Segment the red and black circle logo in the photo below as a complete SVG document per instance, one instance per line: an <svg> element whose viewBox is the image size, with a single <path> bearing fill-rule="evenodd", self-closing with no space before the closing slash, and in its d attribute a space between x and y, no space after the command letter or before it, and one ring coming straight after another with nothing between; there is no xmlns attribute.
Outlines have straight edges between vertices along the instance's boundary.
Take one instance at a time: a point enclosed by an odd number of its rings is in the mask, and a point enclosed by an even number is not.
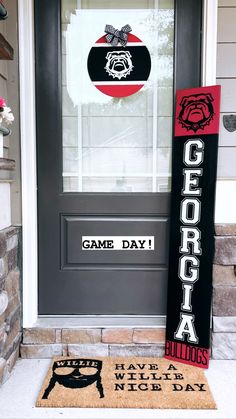
<svg viewBox="0 0 236 419"><path fill-rule="evenodd" d="M143 87L149 76L151 68L151 60L149 52L147 48L139 38L134 35L129 33L127 42L125 46L119 45L114 46L114 45L107 43L105 35L96 41L94 45L91 49L88 58L88 70L90 78L97 89L108 96L117 97L124 97L129 96L137 92Z"/></svg>

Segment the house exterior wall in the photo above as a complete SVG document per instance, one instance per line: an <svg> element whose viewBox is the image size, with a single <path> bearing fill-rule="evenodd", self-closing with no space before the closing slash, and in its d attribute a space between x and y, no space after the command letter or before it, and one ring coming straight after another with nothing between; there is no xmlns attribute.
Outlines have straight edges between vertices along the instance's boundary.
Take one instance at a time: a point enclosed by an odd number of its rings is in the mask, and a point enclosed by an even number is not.
<svg viewBox="0 0 236 419"><path fill-rule="evenodd" d="M25 358L41 357L46 358L56 355L112 355L121 356L125 355L162 356L164 352L165 328L160 328L104 328L83 328L79 327L67 328L36 327L24 329L23 340L21 347L21 356ZM215 240L216 246L216 252L213 270L213 312L212 357L216 359L236 359L236 332L235 285L236 281L234 265L236 264L236 229L235 224L216 224L216 236ZM236 62L235 58L236 40L236 30L234 25L236 14L236 0L219 0L218 17L217 83L222 85L222 96L219 153L217 179L223 181L236 180L236 166L234 162L236 155L235 133L230 133L223 127L223 114L236 112L236 97L235 93L236 81Z"/></svg>
<svg viewBox="0 0 236 419"><path fill-rule="evenodd" d="M8 0L3 4L6 4L9 16L6 21L6 38L12 46L14 50L14 61L8 61L8 77L6 85L7 85L7 102L11 108L14 116L14 122L11 126L11 135L9 138L9 144L8 155L9 159L13 159L15 162L14 181L11 185L11 216L12 224L19 226L22 224L21 204L21 160L20 158L21 154L20 133L19 110L19 70L18 65L19 61L18 40L18 27L17 23L18 15L18 0Z"/></svg>
<svg viewBox="0 0 236 419"><path fill-rule="evenodd" d="M19 87L18 64L19 60L18 55L18 36L17 13L17 0L6 0L4 3L6 6L8 13L8 18L5 20L0 22L0 31L14 49L14 60L10 61L0 60L0 96L4 98L7 104L12 110L15 119L13 124L9 127L11 130L11 135L4 137L4 157L15 160L14 182L11 185L10 193L11 195L11 216L12 224L17 225L21 225L21 191L20 142L19 110Z"/></svg>
<svg viewBox="0 0 236 419"><path fill-rule="evenodd" d="M236 224L223 224L215 226L216 236L215 259L213 269L213 322L212 345L212 357L215 359L236 359L236 275Z"/></svg>
<svg viewBox="0 0 236 419"><path fill-rule="evenodd" d="M9 227L0 231L0 384L5 381L8 377L19 355L19 347L22 335L21 330L21 310L20 271L19 267L20 263L20 257L19 253L20 247L20 229L15 227Z"/></svg>
<svg viewBox="0 0 236 419"><path fill-rule="evenodd" d="M12 224L21 224L21 204L20 181L20 138L19 134L18 67L18 39L17 16L17 0L9 0L4 2L8 12L8 18L0 23L0 31L14 49L14 60L10 61L0 60L0 96L4 98L8 106L12 109L15 119L11 127L11 135L4 138L4 151L3 158L0 158L0 267L0 384L7 379L19 355L19 348L22 336L21 295L21 228Z"/></svg>
<svg viewBox="0 0 236 419"><path fill-rule="evenodd" d="M164 352L165 329L158 327L116 327L95 327L91 328L75 327L38 327L24 329L21 353L22 358L49 358L55 355L65 355L132 356L162 356ZM216 252L213 273L213 317L212 356L216 359L236 359L236 312L235 303L236 297L235 290L236 278L235 274L236 256L236 215L234 224L216 224ZM236 0L219 0L217 79L217 83L222 85L222 96L218 172L218 180L236 181L236 134L227 132L223 125L223 114L236 113L236 31L234 23L236 16ZM20 306L20 262L15 259L21 249L19 244L20 231L9 225L0 232L0 381L6 379L18 355L18 347L21 339ZM13 113L17 116L18 103L17 64L18 58L16 53L16 59L10 71L6 64L0 61L0 94L5 97L13 108ZM11 137L10 149L5 151L7 156L15 159L18 165L16 175L17 182L11 188L13 192L12 196L13 222L21 223L20 204L20 157L18 123L17 118L14 127L15 137ZM16 34L16 24L15 29L7 32L7 27L3 26L6 34L17 49ZM16 23L16 1L8 1L9 8L14 7L11 13ZM9 249L10 243L14 243L14 248ZM15 258L12 263L13 253Z"/></svg>
<svg viewBox="0 0 236 419"><path fill-rule="evenodd" d="M219 143L219 148L218 171L217 175L219 179L236 179L236 167L235 163L236 153L236 136L235 132L231 133L226 130L223 125L223 116L236 113L236 31L235 21L236 17L236 1L219 0L218 17L218 29L217 52L217 68L216 66L217 84L222 85L221 112L220 134Z"/></svg>
<svg viewBox="0 0 236 419"><path fill-rule="evenodd" d="M23 338L23 342L21 346L21 358L50 358L55 355L74 356L145 356L150 357L154 356L161 357L164 355L165 328L134 328L130 327L122 328L87 328L76 327L72 328L38 328L24 329Z"/></svg>
<svg viewBox="0 0 236 419"><path fill-rule="evenodd" d="M235 216L235 224L216 224L215 229L216 234L215 243L215 258L213 270L213 322L212 345L212 355L214 359L236 359L236 214ZM221 116L219 150L218 173L218 178L230 181L232 186L231 192L234 201L235 203L235 191L236 167L235 163L236 159L236 131L230 133L224 128L223 121L223 115L236 115L236 28L235 24L236 14L236 0L219 0L218 15L217 65L216 71L217 77L217 84L222 85Z"/></svg>
<svg viewBox="0 0 236 419"><path fill-rule="evenodd" d="M7 61L3 60L0 60L0 82L1 96L6 95L3 97L7 98L7 94L6 81L8 77L8 68ZM5 38L7 35L7 22L8 21L4 20L0 22L0 27L1 33Z"/></svg>

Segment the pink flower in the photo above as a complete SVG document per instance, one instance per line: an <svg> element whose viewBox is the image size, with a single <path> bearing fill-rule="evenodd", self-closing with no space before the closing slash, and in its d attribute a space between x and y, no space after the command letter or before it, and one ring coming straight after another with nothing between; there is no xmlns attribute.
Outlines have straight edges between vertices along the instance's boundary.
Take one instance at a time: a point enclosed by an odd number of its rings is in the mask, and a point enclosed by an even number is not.
<svg viewBox="0 0 236 419"><path fill-rule="evenodd" d="M6 104L5 100L1 97L0 98L0 108L7 106L6 105Z"/></svg>
<svg viewBox="0 0 236 419"><path fill-rule="evenodd" d="M5 100L1 97L0 98L0 124L2 124L2 122L6 122L8 125L12 123L14 121L14 117L12 113L10 108L6 106L6 104ZM1 0L0 0L0 4L1 2Z"/></svg>

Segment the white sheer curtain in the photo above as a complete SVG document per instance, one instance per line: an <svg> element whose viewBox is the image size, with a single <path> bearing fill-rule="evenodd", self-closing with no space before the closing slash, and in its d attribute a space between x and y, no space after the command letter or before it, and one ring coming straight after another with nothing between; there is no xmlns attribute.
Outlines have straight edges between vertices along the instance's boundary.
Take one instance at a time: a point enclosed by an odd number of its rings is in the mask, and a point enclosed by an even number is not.
<svg viewBox="0 0 236 419"><path fill-rule="evenodd" d="M63 26L63 81L64 85L63 110L63 126L64 134L63 153L64 191L139 192L152 192L168 190L170 175L171 134L173 68L173 39L174 5L170 9L170 1L168 1L169 8L151 9L75 9L70 15L69 22ZM139 37L147 47L151 55L152 65L150 76L144 87L137 93L129 97L118 99L107 96L98 91L91 82L87 69L87 58L90 50L98 38L103 36L105 26L108 22L118 29L128 23L132 28L132 33ZM98 1L100 5L107 3ZM132 1L125 3L132 5ZM91 3L88 1L82 5Z"/></svg>

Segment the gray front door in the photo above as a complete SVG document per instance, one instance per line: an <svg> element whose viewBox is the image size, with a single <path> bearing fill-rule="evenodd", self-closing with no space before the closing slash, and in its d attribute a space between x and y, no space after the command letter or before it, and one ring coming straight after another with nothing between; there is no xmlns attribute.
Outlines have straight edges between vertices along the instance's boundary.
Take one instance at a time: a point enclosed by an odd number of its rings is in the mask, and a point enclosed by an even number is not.
<svg viewBox="0 0 236 419"><path fill-rule="evenodd" d="M199 85L201 1L180 0L176 2L169 0L152 1L144 0L113 1L101 0L60 1L56 0L35 0L37 136L38 176L39 294L39 313L45 315L164 315L166 308L168 253L169 194L171 186L171 160L173 95L174 87L188 87ZM134 33L144 41L151 55L152 69L148 82L138 93L125 98L112 98L98 91L89 79L86 62L89 51L97 39L104 34L105 23L120 27L129 23ZM154 247L143 249L86 249L82 247L83 237L98 238L102 236L117 238L146 236L154 239ZM185 34L194 51L183 51ZM178 64L178 55L174 57L174 51L182 57ZM194 29L191 23L194 19Z"/></svg>

